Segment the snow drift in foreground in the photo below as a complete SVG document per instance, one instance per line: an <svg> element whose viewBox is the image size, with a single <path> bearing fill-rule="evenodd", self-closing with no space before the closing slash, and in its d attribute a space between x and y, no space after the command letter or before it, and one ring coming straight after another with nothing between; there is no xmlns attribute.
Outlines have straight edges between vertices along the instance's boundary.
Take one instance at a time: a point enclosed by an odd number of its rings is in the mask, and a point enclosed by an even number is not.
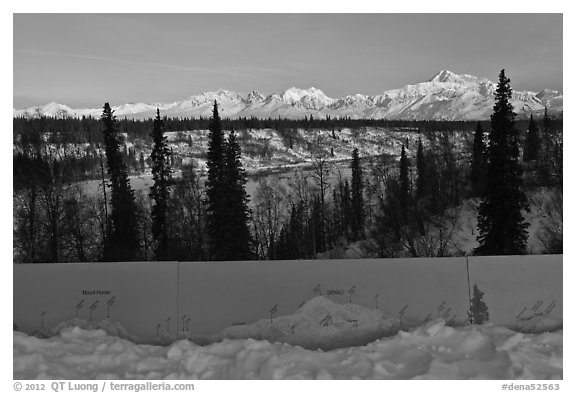
<svg viewBox="0 0 576 393"><path fill-rule="evenodd" d="M138 345L124 339L107 334L104 330L87 330L77 327L68 327L61 330L58 336L42 339L14 331L13 379L260 379L558 379L562 379L563 339L562 331L538 334L526 334L491 325L460 327L450 327L440 320L431 322L410 331L401 331L394 336L377 340L365 346L336 349L331 351L309 350L288 344L250 339L226 339L221 342L200 346L188 340L177 341L168 346Z"/></svg>

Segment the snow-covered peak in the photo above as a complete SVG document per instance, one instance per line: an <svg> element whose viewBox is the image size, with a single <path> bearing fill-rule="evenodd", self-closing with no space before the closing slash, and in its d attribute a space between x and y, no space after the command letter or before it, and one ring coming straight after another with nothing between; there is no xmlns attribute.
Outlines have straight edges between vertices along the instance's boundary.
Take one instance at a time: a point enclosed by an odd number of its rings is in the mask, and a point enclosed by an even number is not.
<svg viewBox="0 0 576 393"><path fill-rule="evenodd" d="M347 95L346 97L338 99L331 106L336 109L344 107L362 107L368 105L372 103L371 97L361 94L356 94L352 95Z"/></svg>
<svg viewBox="0 0 576 393"><path fill-rule="evenodd" d="M460 77L456 74L450 71L446 70L443 70L438 73L431 79L430 78L430 82L442 82L440 83L449 82L458 82Z"/></svg>
<svg viewBox="0 0 576 393"><path fill-rule="evenodd" d="M14 110L14 116L33 117L40 117L42 116L60 118L65 117L74 116L74 110L66 105L58 103L54 101L42 106L34 106L26 109L20 110Z"/></svg>
<svg viewBox="0 0 576 393"><path fill-rule="evenodd" d="M304 97L308 96L317 97L323 97L321 98L327 97L322 90L312 87L308 89L303 89L292 87L282 92L281 96L285 102L292 103L299 101Z"/></svg>
<svg viewBox="0 0 576 393"><path fill-rule="evenodd" d="M480 78L472 75L466 74L457 74L452 72L448 70L442 70L433 77L429 82L436 83L448 83L464 85L476 84L485 83L493 83L488 80L484 78Z"/></svg>
<svg viewBox="0 0 576 393"><path fill-rule="evenodd" d="M547 89L545 89L536 94L536 97L542 100L542 99L546 99L562 95L563 94L555 90Z"/></svg>
<svg viewBox="0 0 576 393"><path fill-rule="evenodd" d="M248 104L259 103L265 100L267 98L259 92L255 90L253 91L247 95L246 101Z"/></svg>
<svg viewBox="0 0 576 393"><path fill-rule="evenodd" d="M71 111L72 109L66 105L62 104L52 101L41 108L43 112L49 112L65 110L66 111Z"/></svg>
<svg viewBox="0 0 576 393"><path fill-rule="evenodd" d="M238 93L224 89L221 88L216 91L214 91L204 92L199 95L192 96L191 98L200 97L214 98L219 99L223 98L234 99L238 99L242 97L238 94Z"/></svg>
<svg viewBox="0 0 576 393"><path fill-rule="evenodd" d="M223 100L230 101L242 101L242 97L238 93L231 91L223 89L219 89L215 91L204 92L198 95L194 95L190 97L187 101L193 106L197 106L202 105L208 103L213 103L215 100L219 102Z"/></svg>
<svg viewBox="0 0 576 393"><path fill-rule="evenodd" d="M281 97L283 101L289 104L297 106L301 106L307 109L319 109L331 104L334 100L326 95L323 91L314 87L310 87L309 89L303 89L292 87L282 93Z"/></svg>

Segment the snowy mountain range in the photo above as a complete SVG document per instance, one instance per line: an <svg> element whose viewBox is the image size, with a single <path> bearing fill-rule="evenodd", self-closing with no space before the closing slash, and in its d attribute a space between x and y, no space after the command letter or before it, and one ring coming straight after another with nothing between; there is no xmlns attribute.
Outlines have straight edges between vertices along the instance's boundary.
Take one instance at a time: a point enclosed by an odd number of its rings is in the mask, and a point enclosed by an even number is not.
<svg viewBox="0 0 576 393"><path fill-rule="evenodd" d="M305 89L293 87L279 94L274 93L267 96L255 91L245 95L223 89L192 96L186 99L169 103L129 103L113 107L116 116L131 118L148 118L155 117L157 107L163 116L174 117L206 117L211 115L214 99L218 102L221 116L230 118L255 116L261 118L275 117L296 118L312 115L320 119L326 116L360 118L422 120L480 120L489 118L494 104L495 83L487 79L465 74L459 75L444 69L428 81L405 86L399 89L385 91L379 95L370 96L361 94L348 95L342 98L330 98L322 90L312 87ZM512 103L519 117L527 117L532 113L540 116L546 106L550 114L562 116L563 110L563 93L547 89L540 92L524 91L513 91ZM15 117L37 117L41 116L62 117L100 116L102 109L74 109L62 104L52 102L46 105L13 111Z"/></svg>

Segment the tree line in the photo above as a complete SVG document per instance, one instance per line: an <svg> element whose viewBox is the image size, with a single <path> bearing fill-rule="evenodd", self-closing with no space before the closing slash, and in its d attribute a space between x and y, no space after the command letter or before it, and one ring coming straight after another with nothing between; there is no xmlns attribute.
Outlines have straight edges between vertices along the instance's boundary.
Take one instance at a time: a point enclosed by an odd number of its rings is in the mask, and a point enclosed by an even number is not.
<svg viewBox="0 0 576 393"><path fill-rule="evenodd" d="M325 129L329 130L347 128L356 129L368 127L376 127L394 129L413 129L422 132L455 131L474 131L477 121L409 120L367 119L353 119L348 117L334 118L329 116L320 118L310 115L301 119L242 117L232 119L228 118L220 119L224 129L233 129L237 131L252 129L262 129L271 128L288 135L297 129ZM103 143L104 136L101 131L100 119L89 116L83 116L79 118L69 117L50 117L45 116L38 118L13 117L13 133L14 145L24 144L23 138L30 138L40 135L47 135L53 142L72 144L88 143L95 146ZM127 135L130 140L139 139L147 143L153 141L149 130L153 128L154 118L144 119L129 119L125 117L116 121L119 132ZM172 131L182 131L205 130L209 128L210 117L189 118L183 117L164 119L166 129ZM562 129L562 118L549 118L550 126L554 129ZM517 124L520 129L527 129L530 120L517 120ZM480 122L484 129L490 128L490 122L486 120Z"/></svg>

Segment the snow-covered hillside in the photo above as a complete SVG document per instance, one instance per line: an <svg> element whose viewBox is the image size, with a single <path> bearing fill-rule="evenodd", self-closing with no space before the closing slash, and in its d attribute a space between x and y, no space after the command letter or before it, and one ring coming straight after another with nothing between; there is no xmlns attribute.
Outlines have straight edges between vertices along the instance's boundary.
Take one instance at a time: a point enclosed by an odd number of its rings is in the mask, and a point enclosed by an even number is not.
<svg viewBox="0 0 576 393"><path fill-rule="evenodd" d="M264 170L286 170L286 168L310 165L315 157L323 157L328 161L336 162L350 159L352 149L357 148L361 157L372 157L384 155L393 157L398 156L403 144L408 146L408 152L415 154L419 137L426 146L428 142L420 133L411 131L382 128L366 128L358 130L344 128L337 130L332 134L331 130L323 129L312 130L296 129L292 135L292 149L288 140L275 129L253 129L238 131L238 139L242 149L242 155L241 160L244 167L249 173ZM195 161L201 169L205 169L205 153L208 147L208 130L194 130L196 131L167 132L166 136L170 147L174 155L182 159L184 163ZM143 146L144 156L149 156L151 152L151 146ZM461 151L463 140L456 148Z"/></svg>
<svg viewBox="0 0 576 393"><path fill-rule="evenodd" d="M13 337L13 379L563 379L563 330L538 334L526 334L493 325L450 327L442 320L431 321L421 326L370 342L363 346L342 348L329 351L307 349L286 343L277 342L273 337L263 338L274 330L270 326L279 325L277 330L287 335L298 329L300 337L331 340L346 340L355 329L354 335L370 339L370 332L376 325L389 329L394 323L392 318L382 318L384 314L355 305L339 306L317 298L307 303L294 315L227 330L228 334L242 331L260 339L248 338L228 339L202 346L187 340L176 341L167 346L139 345L119 337L113 332L107 334L105 324L97 329L70 326L62 328L54 337L41 339L15 331ZM335 316L328 322L322 313L328 308ZM324 323L316 323L318 318L323 318Z"/></svg>
<svg viewBox="0 0 576 393"><path fill-rule="evenodd" d="M267 96L255 91L245 96L238 93L222 89L193 96L183 100L170 103L130 103L113 107L117 116L132 118L150 118L155 116L157 107L165 117L191 117L210 116L214 99L219 103L221 116L230 118L255 116L261 118L273 117L300 118L311 115L321 118L327 116L338 117L389 119L440 120L472 120L489 119L494 101L493 96L496 84L486 79L464 74L460 76L444 69L428 81L405 86L399 89L388 90L379 95L369 96L357 94L339 98L330 98L322 90L315 88L303 89L292 87L281 93L273 93ZM563 93L547 89L540 92L522 91L513 91L512 103L516 112L524 118L532 113L541 114L546 106L551 114L563 114ZM73 109L67 106L53 102L44 106L18 110L14 109L14 116L34 117L43 116L64 116L79 117L85 115L98 117L103 109Z"/></svg>

